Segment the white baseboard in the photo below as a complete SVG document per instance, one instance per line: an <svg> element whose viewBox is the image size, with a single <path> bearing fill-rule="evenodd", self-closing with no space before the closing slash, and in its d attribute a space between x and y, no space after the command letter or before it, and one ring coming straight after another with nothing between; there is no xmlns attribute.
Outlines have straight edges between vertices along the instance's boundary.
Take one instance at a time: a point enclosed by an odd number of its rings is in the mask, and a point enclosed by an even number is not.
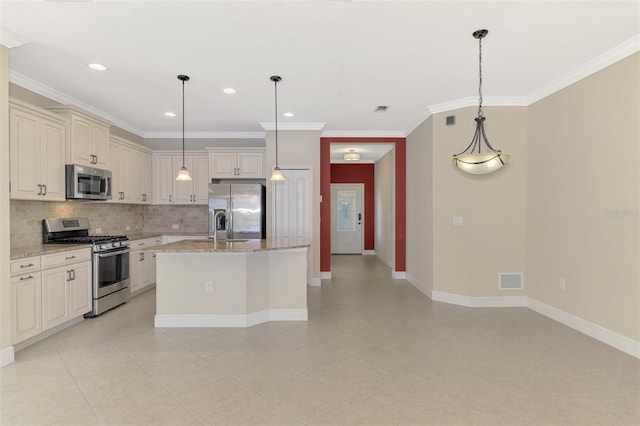
<svg viewBox="0 0 640 426"><path fill-rule="evenodd" d="M266 310L248 314L230 315L184 314L156 314L154 324L155 328L190 327L249 327L270 321L308 321L308 310L304 308L302 309L278 309Z"/></svg>
<svg viewBox="0 0 640 426"><path fill-rule="evenodd" d="M321 276L320 277L322 281L322 279L326 279L330 280L331 278L331 271L324 271L326 272L321 272Z"/></svg>
<svg viewBox="0 0 640 426"><path fill-rule="evenodd" d="M392 270L392 278L395 279L406 279L406 271L398 271Z"/></svg>
<svg viewBox="0 0 640 426"><path fill-rule="evenodd" d="M406 277L407 281L411 284L417 289L431 299L432 299L432 294L433 290L431 286L421 281L411 274L407 272Z"/></svg>
<svg viewBox="0 0 640 426"><path fill-rule="evenodd" d="M615 332L546 304L528 297L527 304L528 308L565 325L626 353L640 359L640 342L619 334Z"/></svg>
<svg viewBox="0 0 640 426"><path fill-rule="evenodd" d="M0 368L8 365L13 363L15 361L14 346L10 346L1 350L0 351Z"/></svg>
<svg viewBox="0 0 640 426"><path fill-rule="evenodd" d="M484 297L474 297L436 291L432 291L432 300L447 303L470 307L527 307L527 298L524 296L506 296Z"/></svg>
<svg viewBox="0 0 640 426"><path fill-rule="evenodd" d="M381 255L377 252L375 252L375 256L382 262L387 266L390 268L393 268L393 262L389 259Z"/></svg>
<svg viewBox="0 0 640 426"><path fill-rule="evenodd" d="M375 255L375 250L363 250L362 253L362 255Z"/></svg>
<svg viewBox="0 0 640 426"><path fill-rule="evenodd" d="M313 286L321 286L321 278L315 277L313 277L311 283L308 285Z"/></svg>

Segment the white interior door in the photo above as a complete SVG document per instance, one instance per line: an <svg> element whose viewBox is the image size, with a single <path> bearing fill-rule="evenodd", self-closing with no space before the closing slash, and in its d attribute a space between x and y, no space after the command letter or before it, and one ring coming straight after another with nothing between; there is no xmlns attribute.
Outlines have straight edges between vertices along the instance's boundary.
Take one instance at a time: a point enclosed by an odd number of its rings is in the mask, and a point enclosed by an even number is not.
<svg viewBox="0 0 640 426"><path fill-rule="evenodd" d="M364 218L363 205L363 184L331 184L331 250L332 254L362 254L363 240L363 222Z"/></svg>
<svg viewBox="0 0 640 426"><path fill-rule="evenodd" d="M271 182L272 196L272 234L269 238L275 238L287 242L304 244L311 243L312 237L313 222L312 202L313 196L312 173L310 169L288 169L282 168L282 173L287 180ZM307 283L311 285L313 274L313 255L312 247L308 250Z"/></svg>

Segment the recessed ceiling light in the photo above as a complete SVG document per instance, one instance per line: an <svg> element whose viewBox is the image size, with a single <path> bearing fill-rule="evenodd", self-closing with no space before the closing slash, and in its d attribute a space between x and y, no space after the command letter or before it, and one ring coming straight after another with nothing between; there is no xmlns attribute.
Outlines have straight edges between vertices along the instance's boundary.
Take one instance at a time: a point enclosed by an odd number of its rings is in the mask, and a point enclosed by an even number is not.
<svg viewBox="0 0 640 426"><path fill-rule="evenodd" d="M235 94L237 91L235 89L231 88L227 88L223 89L223 92L227 94Z"/></svg>
<svg viewBox="0 0 640 426"><path fill-rule="evenodd" d="M176 114L172 112L166 112L163 114L167 117L176 117Z"/></svg>
<svg viewBox="0 0 640 426"><path fill-rule="evenodd" d="M87 65L90 69L98 71L103 71L107 70L107 67L101 64L95 63L91 63Z"/></svg>
<svg viewBox="0 0 640 426"><path fill-rule="evenodd" d="M285 117L292 117L296 114L289 112L287 112L283 114Z"/></svg>

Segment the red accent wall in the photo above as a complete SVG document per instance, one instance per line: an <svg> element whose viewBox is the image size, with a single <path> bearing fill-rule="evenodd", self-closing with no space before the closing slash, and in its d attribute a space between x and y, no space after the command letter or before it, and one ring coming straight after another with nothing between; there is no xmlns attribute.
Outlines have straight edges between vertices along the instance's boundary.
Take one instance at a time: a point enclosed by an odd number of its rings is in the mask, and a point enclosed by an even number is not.
<svg viewBox="0 0 640 426"><path fill-rule="evenodd" d="M360 183L364 184L364 226L364 250L374 250L375 220L374 202L375 200L375 168L374 164L331 164L331 183Z"/></svg>
<svg viewBox="0 0 640 426"><path fill-rule="evenodd" d="M393 143L395 147L395 214L395 264L394 269L397 273L406 271L406 138L373 138L321 137L320 144L320 191L322 198L321 209L320 240L321 272L331 271L331 219L330 192L331 176L330 143L348 143L352 144L363 143L369 144L374 143Z"/></svg>

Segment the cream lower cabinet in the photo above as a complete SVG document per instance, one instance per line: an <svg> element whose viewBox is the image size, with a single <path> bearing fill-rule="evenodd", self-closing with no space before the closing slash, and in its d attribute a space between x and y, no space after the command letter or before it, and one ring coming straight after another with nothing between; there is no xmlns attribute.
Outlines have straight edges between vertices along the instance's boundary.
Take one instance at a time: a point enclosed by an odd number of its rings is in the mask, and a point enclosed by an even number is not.
<svg viewBox="0 0 640 426"><path fill-rule="evenodd" d="M15 344L42 333L42 301L41 278L40 272L35 272L11 277L10 281L11 289L11 306L12 310L11 321L11 343Z"/></svg>
<svg viewBox="0 0 640 426"><path fill-rule="evenodd" d="M91 267L91 248L70 251L11 261L11 344L16 344L33 337L47 330L91 311L92 306Z"/></svg>
<svg viewBox="0 0 640 426"><path fill-rule="evenodd" d="M143 289L155 283L155 270L154 253L148 250L156 244L154 237L147 239L130 241L130 259L129 263L130 271L130 289L132 293Z"/></svg>
<svg viewBox="0 0 640 426"><path fill-rule="evenodd" d="M48 201L65 201L65 145L66 131L64 119L44 110L12 99L10 105L10 119L9 124L11 163L11 188L10 195L12 199Z"/></svg>

